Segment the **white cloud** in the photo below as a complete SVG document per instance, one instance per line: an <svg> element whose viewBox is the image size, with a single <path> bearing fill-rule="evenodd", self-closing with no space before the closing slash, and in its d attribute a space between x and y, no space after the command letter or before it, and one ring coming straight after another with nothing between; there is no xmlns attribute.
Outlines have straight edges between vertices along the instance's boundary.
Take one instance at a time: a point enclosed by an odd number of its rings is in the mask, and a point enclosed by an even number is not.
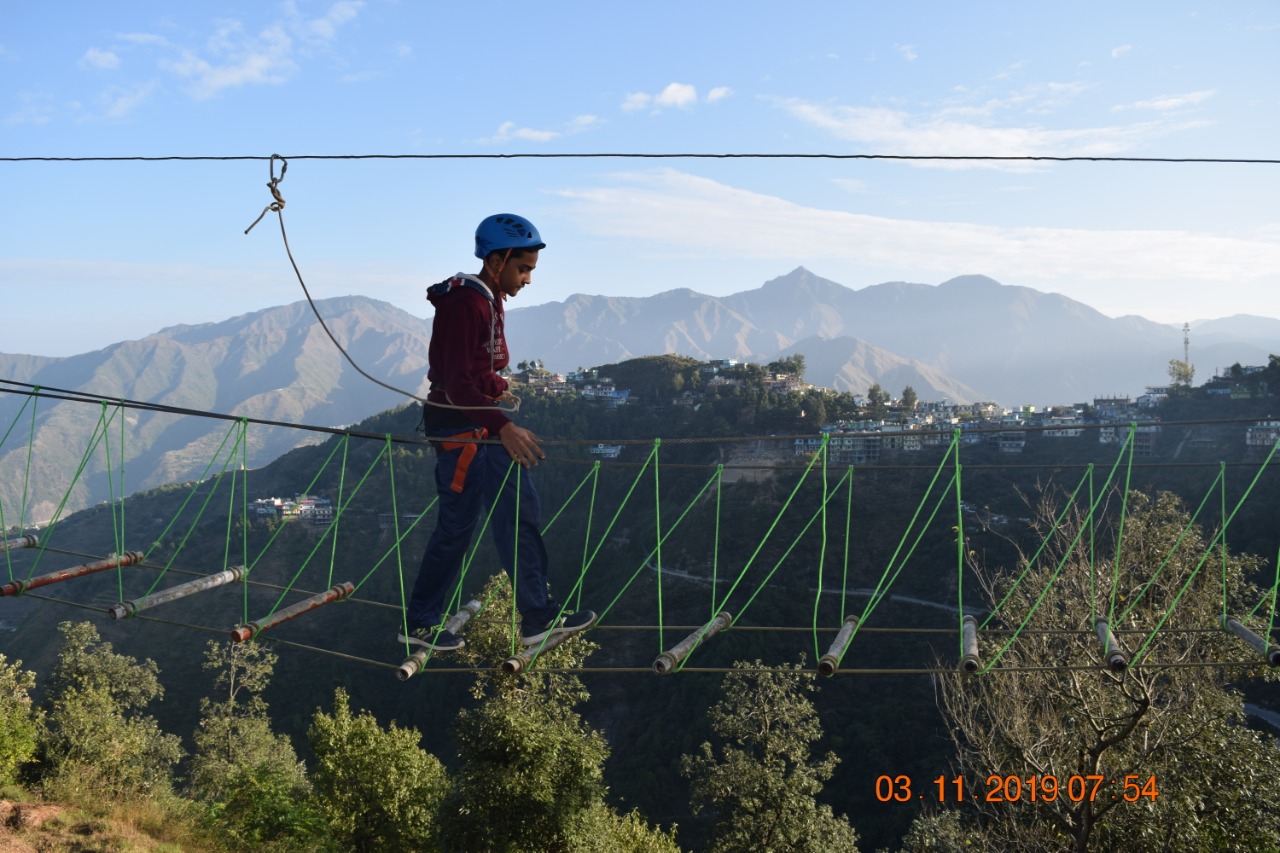
<svg viewBox="0 0 1280 853"><path fill-rule="evenodd" d="M647 108L653 100L651 95L641 92L634 92L627 95L621 106L622 110L628 112L635 111Z"/></svg>
<svg viewBox="0 0 1280 853"><path fill-rule="evenodd" d="M113 89L104 94L101 99L104 103L104 114L109 118L124 118L131 114L152 95L157 85L155 81L151 81L142 85L129 89Z"/></svg>
<svg viewBox="0 0 1280 853"><path fill-rule="evenodd" d="M26 125L41 126L49 123L53 119L54 111L51 99L46 93L23 92L18 95L21 106L18 110L8 115L4 122L9 125Z"/></svg>
<svg viewBox="0 0 1280 853"><path fill-rule="evenodd" d="M1157 137L1203 123L1197 121L1178 124L1160 121L1101 127L1054 129L1037 126L995 125L974 121L1007 104L952 108L923 116L881 107L855 107L820 105L794 99L781 101L777 104L797 118L831 133L834 137L874 149L872 153L924 156L1120 156ZM981 166L1026 169L1029 165L972 161L962 163L932 164L963 168Z"/></svg>
<svg viewBox="0 0 1280 853"><path fill-rule="evenodd" d="M521 127L512 121L503 122L493 136L477 140L482 144L498 144L514 140L542 143L548 142L558 138L583 132L601 123L600 119L593 115L579 115L568 121L562 130L543 130Z"/></svg>
<svg viewBox="0 0 1280 853"><path fill-rule="evenodd" d="M1132 46L1128 44L1125 44L1112 49L1110 53L1112 59L1116 59L1128 52L1132 50Z"/></svg>
<svg viewBox="0 0 1280 853"><path fill-rule="evenodd" d="M672 82L666 88L653 99L658 106L669 106L681 108L687 108L697 102L697 89L692 85Z"/></svg>
<svg viewBox="0 0 1280 853"><path fill-rule="evenodd" d="M407 42L399 42L391 46L391 50L394 57L403 60L412 58L413 54L413 47Z"/></svg>
<svg viewBox="0 0 1280 853"><path fill-rule="evenodd" d="M1197 232L1162 230L1098 230L1032 227L1003 227L957 222L903 220L801 206L781 198L752 192L672 169L617 175L615 185L561 191L575 224L589 233L634 241L637 234L666 247L705 259L729 256L781 261L834 259L917 274L955 275L959 271L982 270L997 277L1046 281L1121 280L1140 282L1263 282L1280 280L1280 234L1257 232L1245 238Z"/></svg>
<svg viewBox="0 0 1280 853"><path fill-rule="evenodd" d="M1163 95L1125 105L1117 105L1112 108L1112 112L1121 112L1129 110L1143 110L1166 111L1175 110L1199 104L1216 95L1216 90L1201 90L1181 94Z"/></svg>
<svg viewBox="0 0 1280 853"><path fill-rule="evenodd" d="M895 45L895 48L904 60L910 62L918 58L918 55L912 45Z"/></svg>
<svg viewBox="0 0 1280 853"><path fill-rule="evenodd" d="M222 21L208 41L207 52L215 59L212 63L190 50L182 50L178 60L161 60L161 67L191 81L188 92L197 99L208 99L225 89L248 85L283 83L296 73L298 67L292 58L292 40L280 25L269 26L256 36L245 36L238 21Z"/></svg>
<svg viewBox="0 0 1280 853"><path fill-rule="evenodd" d="M719 86L712 89L707 93L706 100L709 103L714 103L719 101L732 95L734 91L730 88L725 86Z"/></svg>
<svg viewBox="0 0 1280 853"><path fill-rule="evenodd" d="M598 116L587 114L576 116L568 123L566 130L566 134L576 134L587 130L602 123L602 121Z"/></svg>
<svg viewBox="0 0 1280 853"><path fill-rule="evenodd" d="M110 70L119 67L120 61L119 56L112 51L89 48L85 53L81 60L82 67L89 67Z"/></svg>
<svg viewBox="0 0 1280 853"><path fill-rule="evenodd" d="M621 105L623 111L630 112L654 107L657 111L667 106L686 109L697 103L698 96L696 87L690 84L672 82L656 95L643 92L634 92L627 95ZM713 92L717 100L732 93L725 87L717 87ZM710 95L707 100L712 100Z"/></svg>
<svg viewBox="0 0 1280 853"><path fill-rule="evenodd" d="M360 0L340 0L331 5L328 10L322 17L307 20L301 16L294 3L289 3L285 8L300 20L297 26L300 36L309 41L327 43L335 38L340 27L356 18L365 4Z"/></svg>

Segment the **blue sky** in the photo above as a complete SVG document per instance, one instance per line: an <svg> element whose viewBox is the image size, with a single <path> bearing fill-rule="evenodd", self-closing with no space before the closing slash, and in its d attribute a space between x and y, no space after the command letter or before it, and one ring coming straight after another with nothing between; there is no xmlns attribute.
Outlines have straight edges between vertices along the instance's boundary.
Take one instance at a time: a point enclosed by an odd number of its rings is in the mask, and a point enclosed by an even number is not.
<svg viewBox="0 0 1280 853"><path fill-rule="evenodd" d="M1029 3L701 2L487 4L367 0L219 3L42 3L0 2L0 157L364 154L691 153L995 155L1276 158L1280 125L1280 5L1270 1ZM1112 316L1138 314L1170 324L1242 313L1280 317L1280 165L1113 163L1014 164L807 160L292 160L281 188L290 243L315 297L363 293L425 316L424 287L459 270L474 271L470 234L485 214L511 210L534 220L548 244L533 281L512 307L587 293L642 296L681 286L718 295L753 288L800 265L855 289L895 279L933 284L970 272L1069 296ZM67 356L182 323L211 322L301 298L273 218L242 234L268 201L266 162L0 162L0 280L7 310L0 352Z"/></svg>

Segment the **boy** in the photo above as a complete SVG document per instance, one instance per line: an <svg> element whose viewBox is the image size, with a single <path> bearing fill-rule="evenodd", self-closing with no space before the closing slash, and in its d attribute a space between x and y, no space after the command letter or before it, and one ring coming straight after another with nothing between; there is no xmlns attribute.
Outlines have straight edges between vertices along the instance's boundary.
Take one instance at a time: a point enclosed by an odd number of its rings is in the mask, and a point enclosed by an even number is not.
<svg viewBox="0 0 1280 853"><path fill-rule="evenodd" d="M536 435L512 422L499 403L511 399L506 381L497 373L510 363L504 333L504 300L516 296L529 282L544 243L535 227L521 216L499 213L482 221L475 232L475 257L482 259L482 270L474 276L461 273L428 289L428 299L435 309L429 355L430 390L424 410L424 427L437 452L436 479L439 496L437 525L426 548L407 612L408 634L401 634L397 641L439 651L460 649L465 641L442 627L443 610L482 510L493 504L490 526L502 563L513 579L517 607L522 617L522 645L533 646L553 635L575 633L593 625L596 615L587 609L561 617L561 606L550 597L547 581L547 555L540 533L540 505L529 471L507 473L511 462L530 469L545 457ZM500 445L457 441L498 437Z"/></svg>

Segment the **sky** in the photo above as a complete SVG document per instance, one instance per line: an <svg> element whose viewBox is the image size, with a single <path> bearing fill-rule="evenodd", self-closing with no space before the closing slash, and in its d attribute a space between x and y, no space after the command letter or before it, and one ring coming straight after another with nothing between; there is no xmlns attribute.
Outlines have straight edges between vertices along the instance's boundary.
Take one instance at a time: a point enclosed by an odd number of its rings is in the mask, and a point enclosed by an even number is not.
<svg viewBox="0 0 1280 853"><path fill-rule="evenodd" d="M302 299L274 213L243 233L269 202L270 154L289 159L280 189L289 244L313 297L365 294L425 317L424 288L459 271L476 272L472 232L486 214L512 211L533 220L546 243L531 284L508 307L563 300L576 293L644 297L682 286L717 296L753 289L800 266L855 290L891 280L934 284L968 273L1068 296L1111 316L1134 314L1175 324L1240 314L1280 317L1280 163L1023 162L759 158L498 158L510 154L698 154L1127 157L1277 160L1280 154L1280 5L1271 0L1038 3L698 2L489 4L398 0L71 3L0 1L0 352L66 357L180 324L211 322ZM258 157L254 160L46 162L3 158L168 157ZM303 159L304 155L409 155L399 159Z"/></svg>

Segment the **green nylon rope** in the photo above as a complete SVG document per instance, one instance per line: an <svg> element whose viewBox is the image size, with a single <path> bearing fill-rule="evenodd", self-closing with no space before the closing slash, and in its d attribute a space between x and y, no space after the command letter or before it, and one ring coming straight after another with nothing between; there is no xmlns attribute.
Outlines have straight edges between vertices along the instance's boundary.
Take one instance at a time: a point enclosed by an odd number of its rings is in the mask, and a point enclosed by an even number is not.
<svg viewBox="0 0 1280 853"><path fill-rule="evenodd" d="M664 647L664 636L665 628L664 619L661 547L662 543L660 509L661 501L659 472L660 456L659 450L661 442L661 438L655 438L653 456L655 515L655 535L656 541L654 552L656 559L656 576L658 623L658 642L660 652Z"/></svg>
<svg viewBox="0 0 1280 853"><path fill-rule="evenodd" d="M1088 482L1090 489L1090 507L1095 503L1093 488L1093 466L1090 465L1053 522L1038 548L1027 561L1024 568L1005 595L982 622L980 627L985 628L1003 607L1033 567L1075 502L1081 488ZM1095 575L1091 572L1091 622L1095 613L1092 603L1096 597L1095 586ZM1092 543L1092 514L1086 524L1089 529Z"/></svg>
<svg viewBox="0 0 1280 853"><path fill-rule="evenodd" d="M384 456L390 456L391 442L387 441L360 479L345 502L337 507L333 519L302 562L298 569L289 580L263 620L268 619L274 615L308 566L329 535L336 532L346 510L355 499L363 486ZM255 566L262 556L260 553L255 560ZM247 569L245 574L246 578L252 569ZM388 466L393 464L388 457ZM336 452L337 447L331 455L330 460Z"/></svg>
<svg viewBox="0 0 1280 853"><path fill-rule="evenodd" d="M1129 605L1116 620L1117 624L1123 622L1140 602L1151 587L1156 582L1194 526L1200 514L1204 509L1216 486L1223 480L1224 469L1220 469L1219 474L1182 530L1158 568L1142 586ZM1226 566L1224 555L1223 568L1224 598L1224 613L1225 611L1225 600ZM1225 519L1225 507L1222 515Z"/></svg>
<svg viewBox="0 0 1280 853"><path fill-rule="evenodd" d="M589 559L584 563L578 580L569 595L575 594L582 586L586 573L599 554L613 528L645 473L657 450L656 445L649 456L641 466L609 523L601 534L596 546ZM608 608L600 616L601 622Z"/></svg>
<svg viewBox="0 0 1280 853"><path fill-rule="evenodd" d="M1062 558L1037 598L1019 625L1011 634L992 660L981 670L981 674L987 674L1018 638L1039 608L1050 589L1069 561L1072 553L1083 536L1086 528L1092 529L1092 523L1080 528L1075 536L1064 551ZM1105 496L1124 456L1126 446L1122 445L1120 451L1102 488L1089 508L1088 517L1091 521L1099 504ZM1131 446L1133 435L1132 431L1125 445Z"/></svg>
<svg viewBox="0 0 1280 853"><path fill-rule="evenodd" d="M876 585L875 589L859 620L859 624L854 630L854 637L861 627L862 623L878 603L877 596L885 586L885 581L902 551L903 547L916 524L923 509L952 453L957 452L957 442L953 436L952 443L937 467L931 480L900 540Z"/></svg>
<svg viewBox="0 0 1280 853"><path fill-rule="evenodd" d="M1280 440L1277 440L1256 474L1228 517L1224 519L1222 526L1207 546L1204 554L1163 615L1132 659L1136 662L1141 659L1155 638L1157 633L1163 626L1212 553L1215 545L1220 541L1224 541L1228 527L1249 496L1280 447Z"/></svg>
<svg viewBox="0 0 1280 853"><path fill-rule="evenodd" d="M582 551L582 561L581 565L585 565L590 544L590 537L594 519L594 513L598 492L600 461L596 459L589 474L592 484L587 514L587 521L583 536ZM579 586L575 599L575 609L581 609L582 590Z"/></svg>
<svg viewBox="0 0 1280 853"><path fill-rule="evenodd" d="M679 527L689 513L697 504L713 482L719 482L720 471L718 468L711 476L684 509L677 519L667 530L663 537L663 541L670 537ZM599 617L601 622L616 603L648 565L655 552L651 550L642 559L638 567L608 605L604 608Z"/></svg>
<svg viewBox="0 0 1280 853"><path fill-rule="evenodd" d="M1228 582L1227 573L1227 554L1224 540L1223 548L1222 571L1222 610L1221 615L1225 623L1228 605L1227 596L1228 592L1227 587ZM1220 494L1220 518L1226 519L1226 472L1225 463L1220 463L1219 478L1221 483Z"/></svg>
<svg viewBox="0 0 1280 853"><path fill-rule="evenodd" d="M1113 561L1113 579L1107 620L1109 624L1115 624L1115 616L1116 598L1118 593L1122 551L1124 540L1124 528L1127 516L1127 509L1130 489L1134 452L1136 445L1136 438L1137 426L1136 422L1131 422L1128 461L1124 488L1122 494L1120 517L1116 538L1116 546Z"/></svg>
<svg viewBox="0 0 1280 853"><path fill-rule="evenodd" d="M809 519L775 563L773 567L757 585L755 590L734 615L734 623L738 622L753 602L767 586L769 582L815 522L824 515L826 504L832 497L828 496ZM676 671L678 672L683 670L697 648L696 646L678 665ZM703 625L698 632L700 636L705 635L707 625Z"/></svg>
<svg viewBox="0 0 1280 853"><path fill-rule="evenodd" d="M717 613L723 610L728 601L736 590L771 536L797 494L807 479L819 457L816 454L805 468L802 474L760 542L755 549L727 593L722 596L719 603L714 609Z"/></svg>
<svg viewBox="0 0 1280 853"><path fill-rule="evenodd" d="M340 467L338 497L338 505L342 504L345 491L345 482L348 463L348 443L344 441L342 461ZM331 544L330 565L326 587L330 589L333 585L333 570L336 558L338 539L336 530ZM394 486L393 488L393 505L394 503ZM397 547L399 541L397 537Z"/></svg>
<svg viewBox="0 0 1280 853"><path fill-rule="evenodd" d="M48 533L42 537L35 559L28 571L27 579L31 578L43 557L48 538L51 538L61 519L61 514L86 467L110 426L110 420L106 418L106 407L104 403L88 445L83 454L70 483L62 497L47 527ZM31 447L29 444L28 453L28 466L29 466ZM23 512L25 516L25 493L24 495Z"/></svg>
<svg viewBox="0 0 1280 853"><path fill-rule="evenodd" d="M0 449L2 449L9 436L17 424L27 406L36 398L27 397L4 434L0 439ZM8 525L5 520L3 503L0 499L0 539L7 535ZM9 583L13 581L12 555L9 549L4 550ZM34 444L34 422L32 428L32 434L29 438L28 445L29 450ZM20 534L25 528L25 519L20 517L18 528ZM24 480L23 490L25 495L29 478L29 470L27 476Z"/></svg>
<svg viewBox="0 0 1280 853"><path fill-rule="evenodd" d="M716 497L713 542L712 579L709 621L715 617L715 609L716 593L718 582L718 568L719 550L721 538L720 529L722 514L723 471L725 465L719 463L713 476L716 483ZM698 497L702 496L700 491Z"/></svg>
<svg viewBox="0 0 1280 853"><path fill-rule="evenodd" d="M243 434L238 430L239 424L232 424L219 447L207 465L200 479L192 487L178 510L157 539L153 541L143 559L147 560L155 550L159 548L173 526L185 511L186 507L205 481L210 470L220 455L232 433L236 431L237 441L231 447L217 480L208 492L173 553L141 597L142 602L149 598L183 550L188 540L194 531L221 484L222 477L234 460L236 444L240 443ZM231 491L233 496L235 491L233 474Z"/></svg>
<svg viewBox="0 0 1280 853"><path fill-rule="evenodd" d="M842 626L846 618L846 605L848 586L849 561L851 542L851 530L853 499L853 488L854 466L849 466L847 470L848 476L848 493L846 503L846 517L844 547L843 574L842 579L842 591L839 622Z"/></svg>
<svg viewBox="0 0 1280 853"><path fill-rule="evenodd" d="M820 451L823 460L822 477L823 491L821 537L818 572L817 590L814 601L812 626L815 656L815 661L821 657L819 646L819 609L824 586L824 579L825 559L827 544L827 517L826 510L829 492L828 475L828 451L829 433L822 433L822 446Z"/></svg>
<svg viewBox="0 0 1280 853"><path fill-rule="evenodd" d="M876 588L864 609L858 625L854 628L853 637L862 628L863 624L870 615L887 596L891 587L903 570L944 504L949 491L954 484L955 474L941 491L935 504L924 524L920 526L915 538L905 554L886 581L882 578L882 584ZM893 566L892 560L889 566Z"/></svg>

